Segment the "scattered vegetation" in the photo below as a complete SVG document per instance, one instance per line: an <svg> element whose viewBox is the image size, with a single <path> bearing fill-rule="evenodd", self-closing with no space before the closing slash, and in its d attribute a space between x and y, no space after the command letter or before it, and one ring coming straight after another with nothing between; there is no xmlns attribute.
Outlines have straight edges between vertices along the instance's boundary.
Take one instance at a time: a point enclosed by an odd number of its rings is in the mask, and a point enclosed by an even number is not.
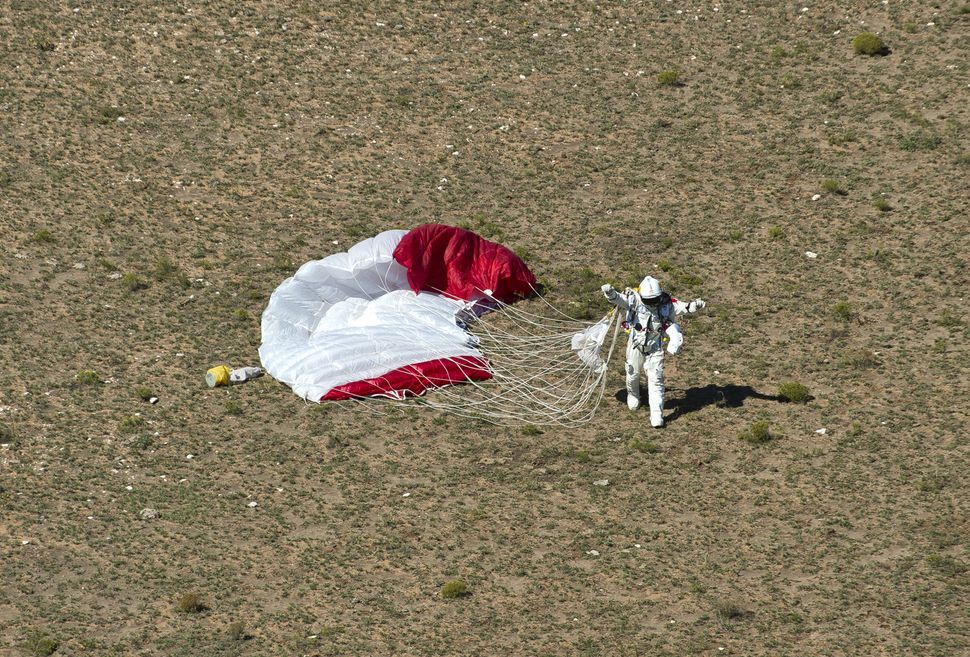
<svg viewBox="0 0 970 657"><path fill-rule="evenodd" d="M32 633L28 637L23 646L24 650L30 655L41 657L47 657L53 654L59 648L59 642L52 637L41 633Z"/></svg>
<svg viewBox="0 0 970 657"><path fill-rule="evenodd" d="M871 350L861 349L853 349L848 351L843 355L842 362L848 367L855 369L867 369L877 367L882 363L876 355Z"/></svg>
<svg viewBox="0 0 970 657"><path fill-rule="evenodd" d="M927 562L931 568L948 577L953 577L961 575L968 570L968 566L951 556L943 554L932 554L927 557Z"/></svg>
<svg viewBox="0 0 970 657"><path fill-rule="evenodd" d="M942 138L937 133L926 130L919 131L905 136L900 139L899 145L902 150L907 151L923 151L936 149L942 142Z"/></svg>
<svg viewBox="0 0 970 657"><path fill-rule="evenodd" d="M106 106L101 108L100 107L96 120L98 124L105 125L116 122L118 118L122 117L124 114L120 108L111 106Z"/></svg>
<svg viewBox="0 0 970 657"><path fill-rule="evenodd" d="M808 402L811 398L810 391L806 386L798 382L791 381L784 383L779 386L779 396L786 401L794 403L799 403L803 404Z"/></svg>
<svg viewBox="0 0 970 657"><path fill-rule="evenodd" d="M946 310L938 317L933 321L940 326L948 328L956 328L964 326L964 322L960 317L950 310Z"/></svg>
<svg viewBox="0 0 970 657"><path fill-rule="evenodd" d="M226 402L225 407L225 412L229 415L238 416L243 414L243 408L240 402L236 400L231 400Z"/></svg>
<svg viewBox="0 0 970 657"><path fill-rule="evenodd" d="M450 599L464 597L470 594L467 584L461 580L452 580L445 583L442 587L440 593L443 598Z"/></svg>
<svg viewBox="0 0 970 657"><path fill-rule="evenodd" d="M135 393L138 398L142 401L147 402L154 396L150 388L144 386L140 386L135 389Z"/></svg>
<svg viewBox="0 0 970 657"><path fill-rule="evenodd" d="M201 596L197 593L191 592L183 595L176 603L176 611L180 613L195 614L205 611L206 607L202 601Z"/></svg>
<svg viewBox="0 0 970 657"><path fill-rule="evenodd" d="M877 197L873 202L874 207L881 212L888 212L892 210L892 206L887 199L881 197Z"/></svg>
<svg viewBox="0 0 970 657"><path fill-rule="evenodd" d="M773 226L768 229L768 234L769 238L774 239L778 239L785 235L784 229L778 226Z"/></svg>
<svg viewBox="0 0 970 657"><path fill-rule="evenodd" d="M77 383L81 385L92 385L100 383L100 379L95 371L91 370L79 370L75 376Z"/></svg>
<svg viewBox="0 0 970 657"><path fill-rule="evenodd" d="M755 422L747 429L741 431L738 435L739 439L752 444L763 444L768 442L774 438L769 429L770 426L768 421L761 420Z"/></svg>
<svg viewBox="0 0 970 657"><path fill-rule="evenodd" d="M522 427L521 433L526 436L536 436L541 435L544 433L540 428L532 424L528 424Z"/></svg>
<svg viewBox="0 0 970 657"><path fill-rule="evenodd" d="M146 434L138 437L131 442L132 448L142 451L145 451L154 445L154 437Z"/></svg>
<svg viewBox="0 0 970 657"><path fill-rule="evenodd" d="M659 446L653 442L640 437L632 437L627 444L628 448L634 451L645 453L656 453L660 451Z"/></svg>
<svg viewBox="0 0 970 657"><path fill-rule="evenodd" d="M119 422L118 429L119 433L133 433L142 428L145 424L144 418L138 415L133 415L124 418Z"/></svg>
<svg viewBox="0 0 970 657"><path fill-rule="evenodd" d="M859 55L876 56L883 56L889 54L890 50L880 37L870 32L862 32L855 37L852 42L852 46L855 53Z"/></svg>

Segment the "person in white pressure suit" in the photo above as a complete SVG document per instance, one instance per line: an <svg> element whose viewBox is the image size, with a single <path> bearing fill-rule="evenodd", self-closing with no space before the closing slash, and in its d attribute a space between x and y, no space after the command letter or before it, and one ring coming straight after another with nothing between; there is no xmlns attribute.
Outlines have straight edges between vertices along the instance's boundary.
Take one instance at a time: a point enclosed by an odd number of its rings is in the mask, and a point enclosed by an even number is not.
<svg viewBox="0 0 970 657"><path fill-rule="evenodd" d="M640 407L640 370L647 373L650 422L653 427L663 427L664 381L664 349L672 355L678 354L683 343L683 335L675 317L679 314L693 313L707 305L700 299L688 302L678 301L662 290L659 281L647 275L636 289L629 289L620 294L611 284L604 284L601 288L608 301L627 313L625 323L629 330L625 369L628 407L632 411Z"/></svg>

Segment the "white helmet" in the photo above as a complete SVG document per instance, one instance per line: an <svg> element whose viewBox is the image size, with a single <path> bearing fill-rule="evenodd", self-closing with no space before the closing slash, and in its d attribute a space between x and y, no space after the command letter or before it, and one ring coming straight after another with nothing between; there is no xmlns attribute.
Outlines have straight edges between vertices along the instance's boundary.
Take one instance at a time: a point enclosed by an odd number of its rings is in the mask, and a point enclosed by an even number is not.
<svg viewBox="0 0 970 657"><path fill-rule="evenodd" d="M650 276L646 276L641 282L638 289L641 298L644 299L659 297L662 292L660 284L658 280Z"/></svg>

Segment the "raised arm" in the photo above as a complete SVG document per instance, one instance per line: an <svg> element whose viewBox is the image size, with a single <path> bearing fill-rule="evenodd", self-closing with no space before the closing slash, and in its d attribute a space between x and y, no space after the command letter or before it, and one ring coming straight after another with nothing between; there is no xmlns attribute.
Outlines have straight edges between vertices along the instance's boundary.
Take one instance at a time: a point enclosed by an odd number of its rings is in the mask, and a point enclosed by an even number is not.
<svg viewBox="0 0 970 657"><path fill-rule="evenodd" d="M611 284L607 283L600 288L609 302L622 310L628 309L628 305L625 297L619 293Z"/></svg>
<svg viewBox="0 0 970 657"><path fill-rule="evenodd" d="M688 302L672 299L673 306L677 315L684 314L693 314L706 306L706 302L701 299L696 299Z"/></svg>

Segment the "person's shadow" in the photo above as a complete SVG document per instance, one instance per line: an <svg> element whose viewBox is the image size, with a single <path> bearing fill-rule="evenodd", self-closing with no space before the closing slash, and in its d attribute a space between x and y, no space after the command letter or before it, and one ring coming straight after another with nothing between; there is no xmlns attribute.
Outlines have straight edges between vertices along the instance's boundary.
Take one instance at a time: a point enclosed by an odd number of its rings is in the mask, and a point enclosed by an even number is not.
<svg viewBox="0 0 970 657"><path fill-rule="evenodd" d="M782 397L775 395L767 395L757 391L750 386L728 385L719 386L710 384L702 387L693 387L685 390L669 391L664 405L665 409L674 409L673 413L664 419L668 423L682 416L702 409L712 405L721 408L734 408L743 406L745 399L760 399L781 402L786 401ZM625 388L618 391L615 395L616 400L626 404L627 392ZM646 389L641 389L641 399L645 402L648 398Z"/></svg>

